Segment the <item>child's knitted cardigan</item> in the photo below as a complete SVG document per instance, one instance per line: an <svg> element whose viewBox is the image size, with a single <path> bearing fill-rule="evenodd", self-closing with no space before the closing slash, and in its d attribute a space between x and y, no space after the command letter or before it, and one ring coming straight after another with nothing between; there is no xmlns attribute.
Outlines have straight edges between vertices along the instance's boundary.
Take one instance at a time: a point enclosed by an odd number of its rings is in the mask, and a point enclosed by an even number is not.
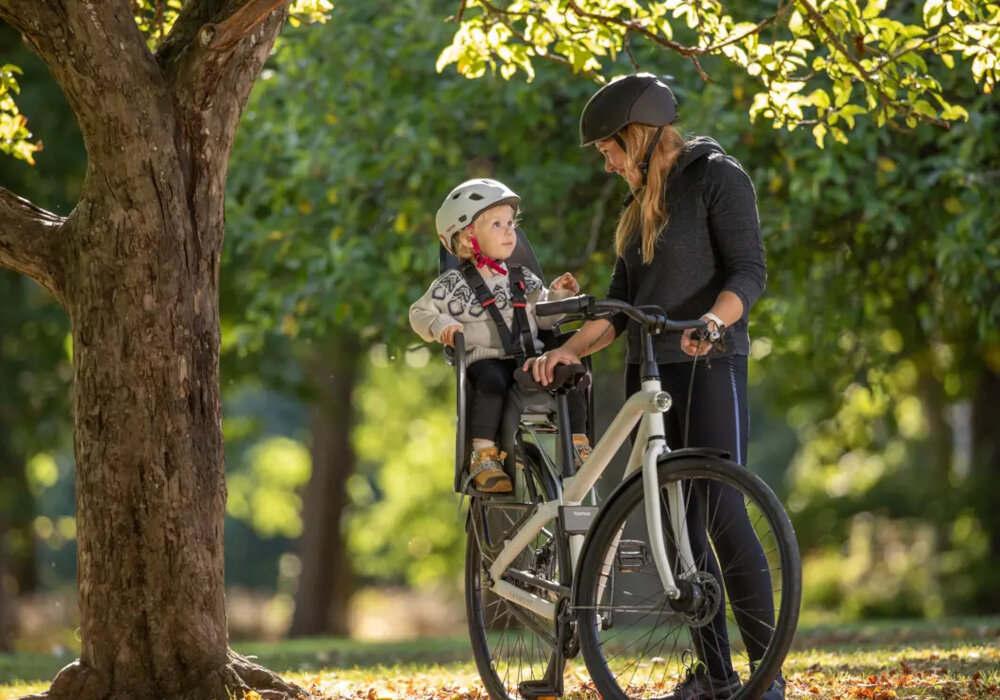
<svg viewBox="0 0 1000 700"><path fill-rule="evenodd" d="M412 328L425 341L440 341L442 331L450 325L462 325L468 363L489 358L502 358L507 356L492 316L483 307L459 271L454 269L444 273L433 282L427 292L410 307L409 318ZM540 279L527 268L522 268L527 302L527 314L536 353L543 349L538 337L538 328L549 329L559 320L560 316L535 317L535 305L539 302L563 299L573 294L568 290L552 290L545 288ZM509 275L482 273L488 287L496 299L496 306L509 328L513 318Z"/></svg>

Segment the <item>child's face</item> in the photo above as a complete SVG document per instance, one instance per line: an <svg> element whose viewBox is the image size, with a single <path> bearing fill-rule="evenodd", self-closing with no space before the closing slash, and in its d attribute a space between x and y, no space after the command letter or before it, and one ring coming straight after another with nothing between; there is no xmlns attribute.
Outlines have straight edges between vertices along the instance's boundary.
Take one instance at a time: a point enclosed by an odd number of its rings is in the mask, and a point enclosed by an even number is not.
<svg viewBox="0 0 1000 700"><path fill-rule="evenodd" d="M483 254L494 259L505 260L512 254L516 246L517 239L514 224L515 213L513 208L507 204L492 208L480 215L474 223L472 232L476 237Z"/></svg>

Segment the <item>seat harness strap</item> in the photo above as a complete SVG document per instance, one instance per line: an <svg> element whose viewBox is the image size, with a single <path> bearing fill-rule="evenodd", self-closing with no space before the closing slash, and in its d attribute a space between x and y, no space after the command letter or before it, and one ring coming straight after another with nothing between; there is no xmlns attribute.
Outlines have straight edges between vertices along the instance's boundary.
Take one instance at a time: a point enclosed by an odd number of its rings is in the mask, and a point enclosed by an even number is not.
<svg viewBox="0 0 1000 700"><path fill-rule="evenodd" d="M496 327L506 355L514 358L522 365L526 358L535 356L535 348L526 309L526 287L521 266L515 265L508 265L513 318L512 328L509 328L496 304L496 300L477 268L470 260L461 264L458 269L482 306L490 315Z"/></svg>

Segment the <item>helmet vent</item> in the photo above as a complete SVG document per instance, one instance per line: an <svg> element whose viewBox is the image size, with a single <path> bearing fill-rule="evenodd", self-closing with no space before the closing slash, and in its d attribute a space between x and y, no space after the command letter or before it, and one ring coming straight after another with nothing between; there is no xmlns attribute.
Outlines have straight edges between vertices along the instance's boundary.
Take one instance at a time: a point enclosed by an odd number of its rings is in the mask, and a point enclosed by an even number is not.
<svg viewBox="0 0 1000 700"><path fill-rule="evenodd" d="M469 195L469 199L475 201L479 201L484 199L484 198L481 194L473 192Z"/></svg>
<svg viewBox="0 0 1000 700"><path fill-rule="evenodd" d="M452 200L459 199L457 198L461 197L462 192L457 192L451 196Z"/></svg>
<svg viewBox="0 0 1000 700"><path fill-rule="evenodd" d="M464 214L462 214L462 215L458 217L458 220L463 223L468 219L468 216Z"/></svg>

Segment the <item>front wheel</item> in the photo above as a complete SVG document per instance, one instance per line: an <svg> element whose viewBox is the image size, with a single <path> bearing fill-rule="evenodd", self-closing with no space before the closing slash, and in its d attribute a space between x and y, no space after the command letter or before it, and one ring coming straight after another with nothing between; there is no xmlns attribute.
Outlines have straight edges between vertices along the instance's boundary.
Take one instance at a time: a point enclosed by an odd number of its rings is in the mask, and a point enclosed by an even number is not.
<svg viewBox="0 0 1000 700"><path fill-rule="evenodd" d="M666 596L652 557L641 473L636 473L604 506L586 540L579 567L575 602L582 653L597 689L604 698L659 698L669 695L687 674L697 672L726 680L719 697L747 700L758 698L776 676L792 642L797 623L801 593L801 563L792 525L776 496L760 478L738 464L714 457L686 457L662 460L658 466L659 496L655 507L660 509L667 551L682 596L674 601ZM668 495L672 489L683 494L683 518L694 556L693 567L680 562L678 538L672 530Z"/></svg>

